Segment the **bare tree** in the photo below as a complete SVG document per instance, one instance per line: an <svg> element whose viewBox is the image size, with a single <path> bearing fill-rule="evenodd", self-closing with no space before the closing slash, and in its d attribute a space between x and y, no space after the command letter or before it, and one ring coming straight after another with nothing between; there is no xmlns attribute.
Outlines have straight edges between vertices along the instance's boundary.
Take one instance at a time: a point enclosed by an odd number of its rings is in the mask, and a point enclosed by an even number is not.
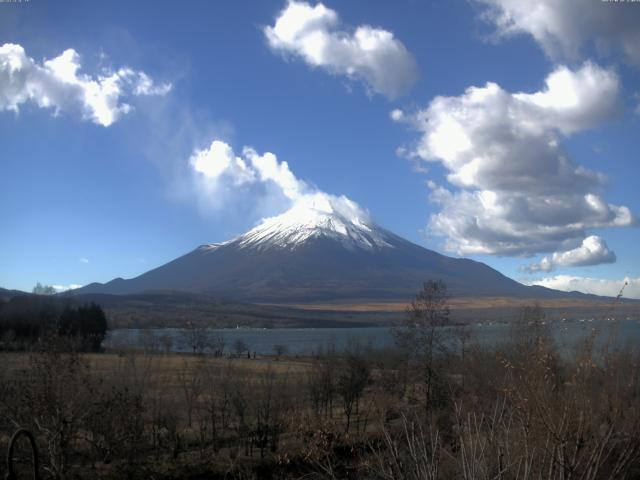
<svg viewBox="0 0 640 480"><path fill-rule="evenodd" d="M540 343L544 343L551 347L553 342L549 323L545 320L545 312L539 304L535 303L536 304L523 306L520 311L514 322L511 323L511 344L523 355L527 356L533 354L535 350Z"/></svg>
<svg viewBox="0 0 640 480"><path fill-rule="evenodd" d="M183 343L195 354L202 354L210 344L210 333L207 328L201 327L189 322L181 332Z"/></svg>
<svg viewBox="0 0 640 480"><path fill-rule="evenodd" d="M247 344L241 339L239 338L234 341L233 347L235 352L237 356L241 356L244 352L249 350L249 348Z"/></svg>
<svg viewBox="0 0 640 480"><path fill-rule="evenodd" d="M221 357L224 353L224 349L226 344L224 336L219 332L209 336L209 347L213 352L215 357Z"/></svg>
<svg viewBox="0 0 640 480"><path fill-rule="evenodd" d="M250 390L250 383L247 371L243 370L237 370L232 380L230 387L230 403L234 418L234 425L238 441L244 443L245 455L249 456L249 451L250 443L249 439L250 427L250 420L249 416L250 410L250 402L252 398Z"/></svg>
<svg viewBox="0 0 640 480"><path fill-rule="evenodd" d="M437 480L440 476L440 469L442 450L441 440L437 431L431 430L426 434L423 430L421 422L415 421L409 421L403 414L401 427L395 432L391 431L386 425L381 425L383 440L381 448L372 444L374 461L370 466L373 478L378 478L390 480L400 479L413 480Z"/></svg>
<svg viewBox="0 0 640 480"><path fill-rule="evenodd" d="M129 476L135 471L139 462L139 456L145 447L144 436L144 416L146 409L142 395L129 391L128 387L112 386L105 386L96 393L98 398L95 404L96 414L87 416L85 426L87 432L86 439L99 460L107 464L115 459L124 459L124 472Z"/></svg>
<svg viewBox="0 0 640 480"><path fill-rule="evenodd" d="M159 340L163 350L165 354L169 354L172 350L173 344L173 338L171 335L167 334L163 334L160 338Z"/></svg>
<svg viewBox="0 0 640 480"><path fill-rule="evenodd" d="M471 334L468 330L467 325L462 325L456 328L455 337L459 343L460 351L460 370L461 386L464 391L466 385L467 369L467 355L469 346L469 342L471 338Z"/></svg>
<svg viewBox="0 0 640 480"><path fill-rule="evenodd" d="M331 346L327 352L321 351L316 354L316 359L306 377L306 389L317 417L323 414L325 419L332 416L333 410L333 402L336 394L337 382L338 359L335 350L335 346Z"/></svg>
<svg viewBox="0 0 640 480"><path fill-rule="evenodd" d="M283 344L276 344L278 345L274 345L273 350L275 354L278 359L282 356L286 354L288 351L288 346Z"/></svg>
<svg viewBox="0 0 640 480"><path fill-rule="evenodd" d="M49 340L45 345L45 351L33 354L29 357L27 367L12 383L12 391L3 393L9 394L4 403L6 409L5 413L15 426L21 425L33 430L44 446L45 469L55 478L64 478L70 467L70 459L77 443L80 439L86 417L97 414L92 400L95 384L89 373L89 366L77 353L70 351L69 344L63 339L55 337Z"/></svg>
<svg viewBox="0 0 640 480"><path fill-rule="evenodd" d="M184 397L187 416L187 421L188 427L192 427L193 411L202 392L202 379L198 372L198 370L191 367L186 359L183 363L183 368L179 369L177 373L178 378Z"/></svg>
<svg viewBox="0 0 640 480"><path fill-rule="evenodd" d="M204 419L209 425L209 429L214 450L219 449L219 440L223 433L228 427L230 422L231 408L232 380L236 376L237 372L231 363L227 362L222 368L216 364L204 364L200 367L203 371L204 384L203 395L203 400L200 404L201 413Z"/></svg>
<svg viewBox="0 0 640 480"><path fill-rule="evenodd" d="M358 412L360 398L363 394L365 388L370 380L370 367L368 363L361 353L356 350L348 350L345 354L344 360L338 376L337 387L337 392L342 400L343 408L346 418L346 424L345 431L349 431L351 421L354 410Z"/></svg>
<svg viewBox="0 0 640 480"><path fill-rule="evenodd" d="M404 323L401 327L393 330L397 346L407 352L410 360L419 373L423 387L424 405L426 414L431 412L436 377L435 360L436 354L444 350L441 335L440 328L449 323L449 308L448 303L449 297L446 284L441 280L430 280L424 283L422 290L408 308Z"/></svg>
<svg viewBox="0 0 640 480"><path fill-rule="evenodd" d="M154 353L158 351L160 346L160 341L159 337L155 334L153 330L149 329L145 329L140 332L141 338L141 342L145 353Z"/></svg>
<svg viewBox="0 0 640 480"><path fill-rule="evenodd" d="M259 380L254 386L251 397L251 404L254 421L253 433L260 451L260 457L264 458L267 446L275 452L278 446L280 435L284 428L284 424L289 405L288 393L289 391L288 376L283 376L279 378L270 367L265 373L261 375Z"/></svg>

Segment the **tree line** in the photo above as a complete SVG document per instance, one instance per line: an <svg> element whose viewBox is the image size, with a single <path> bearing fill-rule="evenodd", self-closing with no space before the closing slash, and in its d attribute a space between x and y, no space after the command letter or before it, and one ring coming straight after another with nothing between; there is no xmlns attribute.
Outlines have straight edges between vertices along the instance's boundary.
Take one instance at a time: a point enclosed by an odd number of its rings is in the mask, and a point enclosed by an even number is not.
<svg viewBox="0 0 640 480"><path fill-rule="evenodd" d="M95 303L81 304L76 304L68 299L58 299L49 295L17 295L5 300L0 299L0 349L7 350L22 350L29 349L46 338L52 336L59 336L73 341L74 347L82 350L99 351L107 331L107 318L102 308Z"/></svg>

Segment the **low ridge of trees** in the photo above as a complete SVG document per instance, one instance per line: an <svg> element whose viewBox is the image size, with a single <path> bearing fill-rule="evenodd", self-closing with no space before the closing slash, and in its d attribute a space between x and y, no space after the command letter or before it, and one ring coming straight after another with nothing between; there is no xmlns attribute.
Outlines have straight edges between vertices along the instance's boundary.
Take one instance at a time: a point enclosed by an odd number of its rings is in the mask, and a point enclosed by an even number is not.
<svg viewBox="0 0 640 480"><path fill-rule="evenodd" d="M17 295L6 301L0 300L0 349L21 350L27 349L31 346L49 336L58 336L74 340L76 349L94 351L99 350L107 332L107 321L105 313L100 306L94 303L83 305L76 305L68 301L41 295Z"/></svg>
<svg viewBox="0 0 640 480"><path fill-rule="evenodd" d="M38 295L53 295L56 293L56 289L52 286L48 285L44 285L39 282L33 287L32 293Z"/></svg>

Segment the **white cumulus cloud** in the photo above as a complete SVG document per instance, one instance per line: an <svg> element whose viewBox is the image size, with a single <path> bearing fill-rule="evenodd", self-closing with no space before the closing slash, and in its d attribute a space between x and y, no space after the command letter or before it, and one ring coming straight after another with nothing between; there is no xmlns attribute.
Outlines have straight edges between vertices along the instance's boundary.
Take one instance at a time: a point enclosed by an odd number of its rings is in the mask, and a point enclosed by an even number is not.
<svg viewBox="0 0 640 480"><path fill-rule="evenodd" d="M605 241L597 235L591 235L584 239L581 245L573 249L562 252L554 252L550 258L546 256L538 263L530 265L522 270L530 273L541 272L550 272L554 270L558 267L583 266L588 266L606 263L613 263L617 260L615 253L609 249Z"/></svg>
<svg viewBox="0 0 640 480"><path fill-rule="evenodd" d="M353 30L343 28L337 12L318 2L314 7L308 3L291 0L280 13L273 26L267 26L263 30L270 48L277 52L301 57L308 64L313 67L320 67L335 75L341 75L364 82L368 89L392 99L406 93L415 83L418 77L415 59L402 43L390 31L365 25L359 26Z"/></svg>
<svg viewBox="0 0 640 480"><path fill-rule="evenodd" d="M78 72L82 69L79 54L73 49L67 49L58 56L39 63L27 55L23 46L8 43L0 46L0 111L7 110L18 112L21 105L30 102L42 108L51 108L56 116L61 112L77 113L84 119L106 127L118 120L120 116L131 111L132 106L122 100L127 97L145 95L165 95L171 88L171 84L157 84L144 72L125 67L120 68L114 71L106 70L97 75L90 75Z"/></svg>
<svg viewBox="0 0 640 480"><path fill-rule="evenodd" d="M529 285L538 285L553 289L564 291L577 291L590 294L605 296L616 297L624 287L623 294L623 298L631 298L640 299L640 278L625 277L624 279L604 279L566 275L558 275L528 282Z"/></svg>
<svg viewBox="0 0 640 480"><path fill-rule="evenodd" d="M468 88L462 95L454 97L436 97L426 108L413 113L394 112L391 117L407 123L422 134L417 144L404 150L410 156L429 162L439 162L446 168L448 181L454 188L429 183L431 200L440 206L440 211L432 215L429 224L431 231L446 237L445 249L462 254L530 255L572 249L588 237L588 229L632 225L636 221L629 208L608 203L601 196L607 179L603 175L576 164L562 146L562 138L598 125L618 113L619 80L614 72L588 62L576 70L558 66L547 78L544 88L534 93L510 93L494 83Z"/></svg>
<svg viewBox="0 0 640 480"><path fill-rule="evenodd" d="M585 47L594 47L602 55L619 54L629 63L640 67L640 10L635 2L607 2L599 0L475 0L486 7L481 16L487 21L494 25L498 36L505 37L521 34L529 34L540 45L548 56L556 60L567 59L574 60L581 57Z"/></svg>

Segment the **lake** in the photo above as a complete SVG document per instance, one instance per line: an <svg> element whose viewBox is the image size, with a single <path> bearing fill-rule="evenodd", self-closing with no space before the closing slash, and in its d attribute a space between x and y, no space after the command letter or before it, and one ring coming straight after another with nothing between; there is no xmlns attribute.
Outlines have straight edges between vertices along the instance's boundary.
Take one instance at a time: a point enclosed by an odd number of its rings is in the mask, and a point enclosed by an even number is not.
<svg viewBox="0 0 640 480"><path fill-rule="evenodd" d="M206 329L209 336L221 335L225 342L225 351L232 351L235 342L240 339L248 346L249 350L260 355L273 354L275 345L286 345L289 354L307 355L333 344L337 350L342 350L351 343L378 348L387 347L393 345L393 337L389 327L365 327L363 328L315 328L251 329ZM561 351L568 353L595 330L598 343L602 345L615 333L615 344L619 347L640 346L640 320L630 320L608 321L602 320L555 321L551 327L554 338ZM111 329L103 345L111 349L150 348L162 349L166 341L163 337L169 338L170 349L175 352L191 352L188 340L189 329L166 328L162 329ZM512 327L506 324L488 324L465 326L468 345L496 346L510 339ZM442 327L443 337L451 339L459 338L460 327Z"/></svg>

